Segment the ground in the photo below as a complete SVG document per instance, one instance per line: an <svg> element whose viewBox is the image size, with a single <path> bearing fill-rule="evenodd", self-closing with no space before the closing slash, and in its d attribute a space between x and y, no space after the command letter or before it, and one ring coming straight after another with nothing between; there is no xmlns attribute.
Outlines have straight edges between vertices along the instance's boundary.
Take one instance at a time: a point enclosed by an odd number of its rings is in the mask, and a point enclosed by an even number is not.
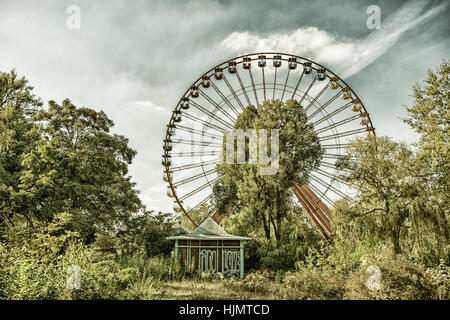
<svg viewBox="0 0 450 320"><path fill-rule="evenodd" d="M281 284L272 283L263 288L256 288L247 286L242 280L193 280L174 281L162 281L155 284L152 291L152 295L154 299L197 300L253 300L261 300L284 299L286 298L278 288Z"/></svg>

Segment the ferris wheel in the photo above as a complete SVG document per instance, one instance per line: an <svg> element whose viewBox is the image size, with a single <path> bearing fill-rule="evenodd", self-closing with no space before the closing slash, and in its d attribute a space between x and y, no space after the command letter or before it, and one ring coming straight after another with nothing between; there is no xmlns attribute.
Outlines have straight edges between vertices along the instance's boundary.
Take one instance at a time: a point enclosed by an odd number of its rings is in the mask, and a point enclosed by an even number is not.
<svg viewBox="0 0 450 320"><path fill-rule="evenodd" d="M303 107L307 115L308 123L312 123L324 153L319 167L309 174L308 184L293 186L293 193L322 237L326 238L332 233L330 208L336 200L349 197L353 189L339 178L338 171L335 165L336 160L345 155L349 140L369 134L374 134L374 127L367 111L358 96L345 82L329 69L311 60L290 54L265 52L243 55L224 62L210 69L190 85L173 110L167 128L163 145L162 165L164 166L163 180L168 183L167 195L174 200L174 211L185 214L195 227L202 221L194 221L191 214L205 204L209 204L212 197L212 188L221 178L215 170L221 155L223 138L227 131L232 130L237 117L249 105L260 106L264 101L277 100L284 102L291 99L297 100ZM219 212L213 206L208 213L218 224L230 212Z"/></svg>

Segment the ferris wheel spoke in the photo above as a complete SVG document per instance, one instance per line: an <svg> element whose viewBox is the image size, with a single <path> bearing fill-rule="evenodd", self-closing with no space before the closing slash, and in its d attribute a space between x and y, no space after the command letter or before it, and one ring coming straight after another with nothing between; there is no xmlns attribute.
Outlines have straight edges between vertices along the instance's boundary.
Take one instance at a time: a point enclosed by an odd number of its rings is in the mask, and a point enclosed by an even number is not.
<svg viewBox="0 0 450 320"><path fill-rule="evenodd" d="M296 92L300 84L304 74L304 68L301 74L294 90L292 94L291 100L292 99L294 99Z"/></svg>
<svg viewBox="0 0 450 320"><path fill-rule="evenodd" d="M277 74L278 67L275 67L274 77L274 81L273 92L272 100L275 100L275 90L276 86Z"/></svg>
<svg viewBox="0 0 450 320"><path fill-rule="evenodd" d="M332 112L328 114L322 118L313 123L314 127L315 126L338 114L347 108L351 105L351 102L349 102L347 103L341 107Z"/></svg>
<svg viewBox="0 0 450 320"><path fill-rule="evenodd" d="M344 198L348 199L348 196L338 189L334 187L331 183L328 183L324 181L320 178L312 174L310 174L309 177L323 186L328 189L332 191L336 194Z"/></svg>
<svg viewBox="0 0 450 320"><path fill-rule="evenodd" d="M360 114L357 114L353 116L342 120L332 124L326 126L322 128L320 128L314 131L318 134L329 130L340 126L346 124L359 118L360 118Z"/></svg>
<svg viewBox="0 0 450 320"><path fill-rule="evenodd" d="M321 145L322 149L328 150L329 149L339 149L344 148L344 149L349 147L349 144L343 143L344 144L337 143L335 144L329 144Z"/></svg>
<svg viewBox="0 0 450 320"><path fill-rule="evenodd" d="M248 103L248 105L251 105L251 103L242 81L240 76L238 70L236 69L235 73L237 77L239 83L246 99Z"/></svg>
<svg viewBox="0 0 450 320"><path fill-rule="evenodd" d="M221 179L221 177L216 177L216 178L210 181L208 181L199 187L191 191L185 195L179 198L180 201L183 201L189 198L213 184Z"/></svg>
<svg viewBox="0 0 450 320"><path fill-rule="evenodd" d="M215 82L211 82L211 84L213 88L219 95L227 104L230 108L236 115L236 116L240 116L239 115L238 111L235 108L225 96L217 87L214 83Z"/></svg>
<svg viewBox="0 0 450 320"><path fill-rule="evenodd" d="M205 203L211 199L212 195L213 194L210 194L198 203L191 209L186 213L190 215L193 212L197 210ZM208 214L206 218L210 215ZM205 220L201 221L202 222Z"/></svg>
<svg viewBox="0 0 450 320"><path fill-rule="evenodd" d="M254 81L252 73L251 68L247 69L249 70L249 74L251 81L252 86L255 98L257 106L259 105L258 97L257 94Z"/></svg>
<svg viewBox="0 0 450 320"><path fill-rule="evenodd" d="M314 77L311 83L307 89L304 93L300 101L299 102L300 105L304 99L308 94L309 90L311 89L314 84L316 80L316 77Z"/></svg>
<svg viewBox="0 0 450 320"><path fill-rule="evenodd" d="M210 97L203 91L202 90L198 90L201 95L219 111L224 115L230 120L234 123L236 119L234 118L225 110Z"/></svg>
<svg viewBox="0 0 450 320"><path fill-rule="evenodd" d="M365 127L357 129L356 129L338 133L321 137L319 137L319 141L325 141L337 138L353 135L367 131L367 128Z"/></svg>
<svg viewBox="0 0 450 320"><path fill-rule="evenodd" d="M220 143L216 143L212 142L195 140L191 139L192 140L179 139L175 140L174 138L173 143L178 144L190 145L195 146L215 147L222 147L222 144Z"/></svg>
<svg viewBox="0 0 450 320"><path fill-rule="evenodd" d="M325 192L320 191L314 184L311 183L307 185L320 197L318 198L320 198L324 200L331 206L333 206L334 202L334 201L327 196Z"/></svg>
<svg viewBox="0 0 450 320"><path fill-rule="evenodd" d="M288 70L284 85L281 98L281 101L283 101L284 95L286 88L290 73L290 70L292 69L288 68Z"/></svg>
<svg viewBox="0 0 450 320"><path fill-rule="evenodd" d="M344 184L349 187L353 187L352 186L342 179L336 175L330 173L318 168L313 172L316 172L326 177L331 179L332 183L334 181L338 181Z"/></svg>
<svg viewBox="0 0 450 320"><path fill-rule="evenodd" d="M192 115L185 113L184 112L183 116L194 121L202 124L205 126L215 130L219 132L224 134L226 131L227 130L222 127L220 127L209 122Z"/></svg>
<svg viewBox="0 0 450 320"><path fill-rule="evenodd" d="M264 67L261 67L262 73L263 87L264 97L264 101L268 100L266 98L266 91L265 80Z"/></svg>
<svg viewBox="0 0 450 320"><path fill-rule="evenodd" d="M342 91L340 91L326 102L319 108L315 111L309 116L308 115L307 120L309 120L319 113L323 110L335 100L339 97Z"/></svg>
<svg viewBox="0 0 450 320"><path fill-rule="evenodd" d="M339 159L344 156L340 154L328 153L324 153L323 156L323 158L330 159Z"/></svg>
<svg viewBox="0 0 450 320"><path fill-rule="evenodd" d="M214 119L221 124L229 128L229 129L233 128L233 125L230 123L224 120L215 114L205 108L197 103L193 101L191 101L191 105L192 105L198 110L209 116L209 117Z"/></svg>
<svg viewBox="0 0 450 320"><path fill-rule="evenodd" d="M334 163L330 163L325 161L321 161L320 166L321 166L332 169L337 169L336 165Z"/></svg>
<svg viewBox="0 0 450 320"><path fill-rule="evenodd" d="M214 160L205 161L189 164L179 166L170 168L170 171L175 172L184 170L193 169L200 167L204 167L210 165L216 165L219 161L218 159L214 159Z"/></svg>
<svg viewBox="0 0 450 320"><path fill-rule="evenodd" d="M191 157L202 156L200 157L207 156L213 156L220 155L221 151L219 150L211 150L213 151L208 151L190 152L185 152L171 153L171 157Z"/></svg>
<svg viewBox="0 0 450 320"><path fill-rule="evenodd" d="M222 140L223 138L223 136L215 135L214 134L205 132L188 127L180 125L176 124L178 125L175 125L175 129L183 130L183 131L194 134L203 136L216 140Z"/></svg>
<svg viewBox="0 0 450 320"><path fill-rule="evenodd" d="M212 174L216 172L216 169L214 168L201 173L200 173L184 179L177 182L173 183L174 186L178 186L195 181L199 179L207 176Z"/></svg>
<svg viewBox="0 0 450 320"><path fill-rule="evenodd" d="M309 104L305 109L305 112L309 111L308 110L320 97L328 88L329 87L329 83L327 83L324 87Z"/></svg>
<svg viewBox="0 0 450 320"><path fill-rule="evenodd" d="M231 85L228 80L225 76L225 74L223 74L223 79L225 82L230 91L240 106L241 110L245 109L242 103L238 97L235 91Z"/></svg>

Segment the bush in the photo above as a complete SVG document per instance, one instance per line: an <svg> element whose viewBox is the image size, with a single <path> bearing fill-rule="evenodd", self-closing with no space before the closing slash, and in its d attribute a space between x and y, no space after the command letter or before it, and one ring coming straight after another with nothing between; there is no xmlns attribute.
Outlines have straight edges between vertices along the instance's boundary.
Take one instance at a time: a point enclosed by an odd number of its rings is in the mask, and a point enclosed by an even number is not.
<svg viewBox="0 0 450 320"><path fill-rule="evenodd" d="M277 271L286 271L294 269L297 262L304 260L309 249L305 242L295 241L282 243L277 246L275 242L261 242L254 240L250 241L246 247L247 251L246 260L246 270L265 268Z"/></svg>
<svg viewBox="0 0 450 320"><path fill-rule="evenodd" d="M52 222L46 225L39 225L29 229L24 229L19 227L15 227L7 231L4 236L4 241L0 249L0 264L2 267L2 288L0 292L2 299L57 299L61 294L64 289L64 281L65 276L61 273L62 267L62 254L71 241L76 241L77 234L69 232L63 231L63 227L69 222L70 218L69 214L58 214Z"/></svg>
<svg viewBox="0 0 450 320"><path fill-rule="evenodd" d="M145 212L132 218L123 229L124 230L119 231L116 237L117 242L117 246L122 255L129 256L138 253L145 255L148 257L159 255L169 256L173 248L173 243L166 238L175 232L175 221L172 215L168 213L163 213Z"/></svg>
<svg viewBox="0 0 450 320"><path fill-rule="evenodd" d="M369 250L356 247L352 250L348 247L337 244L331 244L323 247L319 250L311 250L304 262L297 264L297 270L288 272L283 276L284 292L285 297L291 299L403 299L448 299L450 290L450 267L442 261L438 267L428 268L421 263L410 259L403 255L395 255L391 249L383 247L376 249ZM377 266L380 270L380 288L370 290L367 285L368 277L372 275L368 271L370 266Z"/></svg>
<svg viewBox="0 0 450 320"><path fill-rule="evenodd" d="M345 298L356 299L412 299L416 300L441 299L448 299L450 284L449 278L450 270L449 266L442 263L439 267L428 268L422 263L413 260L404 255L395 255L389 248L381 248L363 257L361 265L348 277L346 284L346 293ZM381 279L380 283L381 285L379 290L369 290L366 285L368 266L377 266L380 270Z"/></svg>
<svg viewBox="0 0 450 320"><path fill-rule="evenodd" d="M70 214L60 214L50 223L46 225L38 225L32 228L22 228L18 227L9 231L0 245L0 299L123 299L152 298L153 285L156 281L172 279L180 279L194 275L193 271L182 267L172 259L162 256L147 258L138 255L132 256L120 257L105 250L98 250L98 242L91 247L81 243L77 234L65 231L64 227L70 222ZM67 288L68 271L75 266L79 271L80 287L71 289Z"/></svg>

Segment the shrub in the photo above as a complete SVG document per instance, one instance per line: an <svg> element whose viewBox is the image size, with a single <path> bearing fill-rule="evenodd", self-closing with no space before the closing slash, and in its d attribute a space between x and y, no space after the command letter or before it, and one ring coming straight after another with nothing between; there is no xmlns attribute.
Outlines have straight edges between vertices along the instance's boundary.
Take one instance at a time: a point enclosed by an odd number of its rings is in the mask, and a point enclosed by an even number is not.
<svg viewBox="0 0 450 320"><path fill-rule="evenodd" d="M247 246L246 265L246 270L265 268L277 271L283 271L283 272L294 269L296 262L304 260L308 251L308 245L304 242L298 241L294 241L281 243L277 246L275 242L261 242L253 240L249 242Z"/></svg>
<svg viewBox="0 0 450 320"><path fill-rule="evenodd" d="M71 217L67 214L63 213L55 216L54 220L50 223L46 225L38 225L32 228L26 229L15 227L7 231L4 236L4 241L0 249L0 264L2 268L2 280L1 298L6 299L57 299L61 294L64 288L64 282L65 276L61 273L62 265L62 254L71 241L76 241L77 234L62 230L69 221Z"/></svg>
<svg viewBox="0 0 450 320"><path fill-rule="evenodd" d="M428 268L422 263L413 260L404 255L395 255L389 248L381 248L363 257L360 267L353 272L348 278L346 285L346 293L345 298L356 299L422 299L448 299L450 282L448 276L450 269L448 265L442 264L437 267ZM379 290L369 290L366 285L367 277L367 268L372 265L377 266L380 270L381 279L380 283L381 285Z"/></svg>

